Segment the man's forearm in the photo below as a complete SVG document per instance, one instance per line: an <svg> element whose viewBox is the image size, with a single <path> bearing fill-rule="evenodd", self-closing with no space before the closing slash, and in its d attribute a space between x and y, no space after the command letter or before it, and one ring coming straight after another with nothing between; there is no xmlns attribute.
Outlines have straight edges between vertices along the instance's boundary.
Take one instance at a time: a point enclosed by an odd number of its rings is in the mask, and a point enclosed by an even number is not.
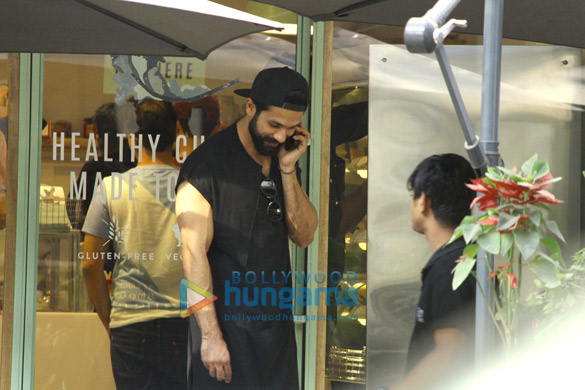
<svg viewBox="0 0 585 390"><path fill-rule="evenodd" d="M195 254L191 252L184 245L183 250L183 269L185 278L200 287L213 294L213 283L208 259L205 253ZM194 313L195 317L200 328L203 338L217 336L221 336L221 333L214 304L212 303L200 309Z"/></svg>
<svg viewBox="0 0 585 390"><path fill-rule="evenodd" d="M295 174L284 174L283 172L282 177L283 187L285 200L284 200L286 212L286 222L290 238L296 244L301 247L306 247L313 241L315 232L317 225L317 215L314 207L301 187Z"/></svg>
<svg viewBox="0 0 585 390"><path fill-rule="evenodd" d="M435 346L400 382L390 387L393 390L413 390L433 388L443 388L456 378L464 357L464 334L461 330L453 328L447 328L445 329L439 329L434 332Z"/></svg>
<svg viewBox="0 0 585 390"><path fill-rule="evenodd" d="M391 387L392 390L412 390L432 388L433 384L436 384L439 379L444 379L445 372L443 371L443 367L446 366L444 358L439 354L435 352L430 352L424 359L405 376L402 380Z"/></svg>

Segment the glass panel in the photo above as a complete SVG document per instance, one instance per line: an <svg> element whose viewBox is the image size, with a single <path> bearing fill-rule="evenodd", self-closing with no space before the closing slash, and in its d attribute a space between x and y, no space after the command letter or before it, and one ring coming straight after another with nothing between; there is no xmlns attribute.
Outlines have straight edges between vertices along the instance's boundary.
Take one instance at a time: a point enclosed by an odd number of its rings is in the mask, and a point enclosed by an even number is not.
<svg viewBox="0 0 585 390"><path fill-rule="evenodd" d="M115 98L104 83L106 56L58 55L46 54L44 58L43 125L40 202L39 256L37 286L37 306L35 360L35 388L49 389L66 387L81 388L114 389L114 384L109 363L108 337L93 310L81 272L83 209L88 204L79 199L69 199L69 195L86 160L86 150L92 150L89 135L95 142L92 117L97 108ZM58 361L68 363L54 364Z"/></svg>
<svg viewBox="0 0 585 390"><path fill-rule="evenodd" d="M421 284L421 270L432 255L425 237L412 231L410 217L410 199L406 186L407 178L420 161L433 154L453 152L468 158L463 145L464 139L438 65L433 55L413 55L402 46L403 28L365 24L336 22L334 30L332 140L337 130L335 123L336 109L343 105L364 102L368 105L368 148L358 148L351 142L335 151L346 161L345 197L363 181L357 181L351 163L359 154L351 155L352 147L367 155L368 209L370 215L367 225L367 264L367 378L368 388L384 387L398 382L405 374L406 360ZM565 204L553 207L549 217L557 222L568 243L562 251L573 254L580 246L583 222L581 203L582 136L583 128L581 110L574 108L582 105L582 51L563 47L532 45L516 41L504 40L500 129L500 151L507 167L519 166L534 153L550 164L553 175L565 178L551 189ZM480 133L481 83L481 37L453 33L448 39L447 51L476 133ZM329 323L327 376L332 382L332 389L359 388L354 374L362 369L356 362L365 365L358 353L358 346L339 346L339 320L334 328ZM335 268L339 258L344 258L346 270L354 245L352 240L360 239L355 233L346 235L345 246L336 250L330 243L329 270ZM534 291L534 274L524 271L523 295ZM335 211L330 212L330 234L335 232ZM357 231L365 236L365 227L358 224ZM332 172L335 157L332 153Z"/></svg>
<svg viewBox="0 0 585 390"><path fill-rule="evenodd" d="M355 72L359 65L352 63L345 54L356 55L362 49L367 50L367 45L361 47L352 37L354 33L336 28L334 32L333 73L333 88L331 116L331 141L329 221L329 248L328 271L331 280L338 281L332 275L343 274L342 280L334 286L343 291L354 287L357 291L358 302L343 300L336 306L330 306L327 326L326 367L326 379L331 381L331 389L365 389L366 377L366 328L367 288L366 284L367 266L367 228L368 164L368 93L366 76L361 79L352 77L348 72ZM356 52L348 51L348 45Z"/></svg>
<svg viewBox="0 0 585 390"><path fill-rule="evenodd" d="M371 183L379 189L376 197L370 199L372 211L379 215L379 223L370 225L370 241L375 250L369 259L371 296L376 311L369 324L377 330L372 336L370 365L374 367L369 377L374 387L381 383L394 381L402 375L420 287L420 271L425 265L431 253L426 238L411 231L409 207L411 200L405 188L406 179L419 162L432 154L455 153L467 157L463 144L464 139L437 63L429 56L411 55L402 46L380 45L370 47L370 89ZM504 46L500 119L500 151L507 167L519 166L536 152L540 159L548 161L554 176L566 178L553 186L552 191L567 203L551 209L550 218L558 222L561 231L568 236L568 253L574 252L580 240L580 189L575 183L579 182L581 158L581 112L565 104L580 96L578 84L571 81L573 72L580 71L582 54L580 50L554 46ZM481 46L448 46L447 51L475 129L479 133L481 86ZM523 271L523 295L533 290L534 274ZM564 67L551 77L548 66Z"/></svg>
<svg viewBox="0 0 585 390"><path fill-rule="evenodd" d="M9 88L8 86L9 72L8 54L0 54L0 351L2 347L2 315L4 308L4 296L5 274L4 270L5 260L5 238L7 225L6 222L7 198L7 186L8 182L7 171L7 158L8 120L8 98Z"/></svg>
<svg viewBox="0 0 585 390"><path fill-rule="evenodd" d="M69 55L46 55L45 59L43 120L44 118L41 182L39 260L37 294L37 324L35 389L69 388L113 389L115 385L110 360L108 335L94 310L82 273L82 260L88 248L87 236L81 231L91 218L86 219L94 184L99 173L102 179L115 181L123 171L133 167L127 136L136 125L133 106L129 111L127 97L120 93L117 100L124 104L114 107L116 126L107 138L100 128L98 108L103 111L116 100L116 92L125 76L120 67L113 67L111 56ZM256 34L238 39L213 52L205 63L196 59L167 57L158 64L161 78L179 85L206 86L213 90L239 77L237 88L249 88L256 74L265 67L284 66L294 67L295 44L275 36ZM187 155L207 138L239 119L244 113L244 99L234 94L232 86L194 103L175 103L178 121L177 134L182 136L173 146L173 172ZM105 255L106 260L104 271L112 295L116 290L116 272L120 259L113 249ZM117 225L112 216L103 239L116 241L116 245L131 235L133 227ZM142 98L153 84L153 77L141 80L140 87L134 78L127 95ZM175 234L171 233L172 255L180 256ZM131 59L138 68L143 59L136 57ZM168 189L174 201L174 184ZM154 231L162 229L157 225L148 227ZM101 226L104 222L95 220L91 222ZM178 269L176 276L182 277L182 269ZM177 280L176 293L180 291ZM114 160L105 164L107 158ZM127 199L129 204L135 200Z"/></svg>
<svg viewBox="0 0 585 390"><path fill-rule="evenodd" d="M341 300L337 306L329 306L329 312L327 331L327 352L326 377L336 383L331 388L345 388L339 383L352 383L356 389L365 384L366 366L366 322L367 228L367 158L368 154L367 141L367 101L334 106L332 110L332 138L330 179L330 198L329 259L328 272L332 281L342 280L336 285L343 292L352 287L357 289L358 301ZM335 273L343 275L338 278Z"/></svg>

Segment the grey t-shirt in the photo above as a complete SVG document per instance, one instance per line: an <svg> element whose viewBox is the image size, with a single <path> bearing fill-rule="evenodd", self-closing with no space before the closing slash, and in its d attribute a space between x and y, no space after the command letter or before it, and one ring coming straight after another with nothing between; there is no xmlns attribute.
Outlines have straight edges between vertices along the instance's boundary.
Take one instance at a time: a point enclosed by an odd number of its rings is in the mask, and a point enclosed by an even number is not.
<svg viewBox="0 0 585 390"><path fill-rule="evenodd" d="M138 322L142 322L158 318L178 317L180 313L180 281L182 277L181 240L175 214L175 194L174 189L178 174L178 168L161 164L136 167L122 174L115 173L110 177L105 178L96 190L83 227L83 232L106 239L113 244L114 254L105 256L115 256L117 261L112 277L114 288L110 326L114 328Z"/></svg>

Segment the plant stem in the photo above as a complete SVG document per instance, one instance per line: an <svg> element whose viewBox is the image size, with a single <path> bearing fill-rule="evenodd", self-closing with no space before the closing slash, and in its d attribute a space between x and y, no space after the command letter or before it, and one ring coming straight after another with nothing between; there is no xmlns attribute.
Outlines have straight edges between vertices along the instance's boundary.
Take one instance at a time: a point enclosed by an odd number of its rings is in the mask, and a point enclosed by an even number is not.
<svg viewBox="0 0 585 390"><path fill-rule="evenodd" d="M502 313L502 308L501 304L499 300L499 296L500 296L497 292L495 286L495 279L491 279L493 280L490 280L490 287L491 287L494 299L494 302L496 306L496 311ZM486 265L487 263L488 270L491 274L493 271L488 260L487 255L485 258ZM486 298L486 303L488 302Z"/></svg>
<svg viewBox="0 0 585 390"><path fill-rule="evenodd" d="M518 257L518 272L517 285L517 289L518 293L520 292L522 280L522 254L520 253Z"/></svg>
<svg viewBox="0 0 585 390"><path fill-rule="evenodd" d="M491 318L503 342L506 342L506 338L502 332L502 331L499 324L491 307L488 302L487 297L483 289L479 283L477 283L477 285L483 297L489 312ZM473 273L474 276L477 282L477 277L475 273Z"/></svg>

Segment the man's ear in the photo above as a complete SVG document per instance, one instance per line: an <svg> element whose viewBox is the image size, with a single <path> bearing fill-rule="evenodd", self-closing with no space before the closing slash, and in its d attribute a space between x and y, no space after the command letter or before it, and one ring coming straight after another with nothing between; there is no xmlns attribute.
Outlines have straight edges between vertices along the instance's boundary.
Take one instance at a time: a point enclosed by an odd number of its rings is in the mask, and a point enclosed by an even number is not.
<svg viewBox="0 0 585 390"><path fill-rule="evenodd" d="M430 211L431 213L431 202L430 197L429 199L423 191L420 196L418 200L416 200L420 202L419 207L421 207L421 212L425 215L427 215Z"/></svg>
<svg viewBox="0 0 585 390"><path fill-rule="evenodd" d="M247 98L246 101L246 113L249 117L253 117L255 115L256 111L256 107L254 103L251 98Z"/></svg>

